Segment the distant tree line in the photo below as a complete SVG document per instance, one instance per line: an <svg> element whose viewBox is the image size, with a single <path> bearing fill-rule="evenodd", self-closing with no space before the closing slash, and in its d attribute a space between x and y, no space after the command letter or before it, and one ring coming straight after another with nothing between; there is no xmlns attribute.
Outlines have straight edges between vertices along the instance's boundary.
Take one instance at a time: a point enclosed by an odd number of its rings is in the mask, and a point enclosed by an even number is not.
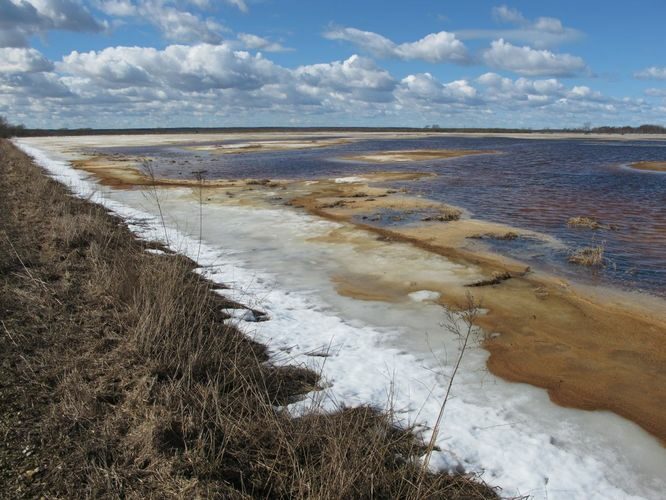
<svg viewBox="0 0 666 500"><path fill-rule="evenodd" d="M25 135L27 131L23 125L14 125L8 122L8 121L5 117L0 115L0 138L5 138L22 135Z"/></svg>
<svg viewBox="0 0 666 500"><path fill-rule="evenodd" d="M666 127L658 125L649 124L645 124L637 127L624 126L620 127L601 126L591 129L591 132L598 133L625 134L662 134L666 133Z"/></svg>
<svg viewBox="0 0 666 500"><path fill-rule="evenodd" d="M590 123L585 123L581 128L540 129L518 128L481 128L447 128L434 124L420 128L416 127L208 127L141 128L121 129L100 129L84 128L70 129L66 128L54 129L30 129L20 125L12 125L5 117L0 115L0 137L25 136L61 136L135 134L213 133L268 132L330 132L334 133L351 132L410 132L427 129L429 132L446 133L559 133L563 132L576 133L635 134L666 134L666 126L646 124L637 127L625 126L614 127L610 126L602 126L593 128Z"/></svg>

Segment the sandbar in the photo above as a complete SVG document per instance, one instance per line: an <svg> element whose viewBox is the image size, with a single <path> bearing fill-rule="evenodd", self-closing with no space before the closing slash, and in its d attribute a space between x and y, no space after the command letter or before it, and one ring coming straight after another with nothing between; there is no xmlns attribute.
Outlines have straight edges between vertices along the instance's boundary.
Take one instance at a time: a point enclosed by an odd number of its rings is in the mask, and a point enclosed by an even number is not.
<svg viewBox="0 0 666 500"><path fill-rule="evenodd" d="M666 161L643 161L641 162L636 162L631 164L631 167L638 170L652 171L661 172L666 172Z"/></svg>
<svg viewBox="0 0 666 500"><path fill-rule="evenodd" d="M476 150L463 150L443 149L439 150L429 149L427 150L408 150L386 151L346 156L341 159L346 160L373 163L383 163L408 162L446 159L465 156L483 154L494 154L498 153L494 151Z"/></svg>
<svg viewBox="0 0 666 500"><path fill-rule="evenodd" d="M198 145L186 146L185 149L207 152L215 154L238 154L277 151L284 151L306 149L320 148L346 144L353 141L348 138L337 138L333 139L317 138L311 138L308 140L291 140L287 139L264 141L256 141L226 144L202 145Z"/></svg>

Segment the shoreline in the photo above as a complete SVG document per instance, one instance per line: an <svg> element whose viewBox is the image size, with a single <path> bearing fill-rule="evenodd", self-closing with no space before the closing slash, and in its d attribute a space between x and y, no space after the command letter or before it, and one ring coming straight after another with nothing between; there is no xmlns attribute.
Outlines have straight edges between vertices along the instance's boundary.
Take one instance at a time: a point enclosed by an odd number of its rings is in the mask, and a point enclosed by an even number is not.
<svg viewBox="0 0 666 500"><path fill-rule="evenodd" d="M285 209L280 207L288 197L279 202L271 201L272 195L271 193L277 194L281 196L287 194L284 192L293 189L293 195L298 194L303 195L312 191L313 187L317 187L318 181L307 181L307 182L289 187L279 183L277 185L269 186L270 182L265 184L263 183L236 183L236 185L231 188L230 192L236 193L231 198L225 193L226 189L208 188L203 189L205 203L204 204L204 209L205 213L209 213L208 217L215 220L214 214L219 213L220 215L226 217L232 214L236 213L236 216L246 217L254 213L261 213L265 210L259 207L264 206L270 212L275 212L275 217L279 217L277 214L281 212L286 220L282 221L281 223L286 224L285 229L289 227L289 225L303 218L310 219L310 216L306 215L303 210L296 210L289 208ZM388 241L380 235L377 236L377 232L371 232L368 234L359 238L359 232L361 233L365 231L365 229L355 228L357 226L354 226L347 228L347 223L345 223L337 229L331 230L325 228L327 227L331 227L329 223L325 223L315 222L315 218L321 220L318 215L306 224L319 228L315 231L315 235L321 232L320 236L314 239L320 239L322 245L329 245L334 242L337 245L341 244L339 247L341 250L351 244L358 247L361 252L364 247L369 251L376 248L378 250L384 249L382 251L394 248L395 251L405 252L409 247L416 246L411 244L406 245L399 242L396 238L394 242ZM182 206L181 200L192 200L192 210L196 204L196 198L198 197L196 187L196 185L194 190L192 184L178 185L170 184L162 187L168 188L164 191L166 198L174 197L172 207ZM358 179L345 178L340 182L330 181L326 187L334 191L341 188L346 189L354 186ZM349 381L342 381L346 377L341 377L341 372L339 372L339 367L330 373L337 373L334 389L336 386L338 390L346 390L352 387L348 385ZM545 397L545 392L525 386L519 390L522 393L526 393L531 395L530 397L537 401L541 401L541 396ZM127 199L129 200L133 198L139 200L141 199L139 192L131 189L118 191L119 194L124 193L129 196L123 195L115 198L119 198L120 200ZM566 420L573 417L577 419L579 418L588 419L587 415L581 415L580 412L570 413L570 411L562 410L563 411L557 410L557 412L567 416L562 418ZM511 433L510 435L515 436L514 442L518 443L523 441L523 437L528 440L532 439L529 434L525 435ZM471 280L476 280L481 278L483 276L479 275L470 274L463 276L466 279L460 283L465 283ZM294 340L290 338L282 340L284 343L284 348L291 350ZM539 470L541 464L534 462L535 458L533 457L527 466L535 469L535 472ZM369 350L361 362L367 365L371 357L368 356L375 357L375 354L371 354L373 350ZM555 477L551 475L550 469L546 474L551 477L551 484L554 488L556 484L561 484L563 488L567 488L560 482L556 481ZM494 442L495 439L498 439L502 436L493 434L494 435L484 435L484 440L491 438L489 443L486 444L490 447L490 442ZM610 418L609 422L605 423L603 427L613 428L615 421L609 413L608 417ZM595 459L594 456L589 457L584 469L588 471L591 459L593 464ZM334 364L333 358L328 358L325 364L332 369ZM373 281L366 276L361 275L363 281L365 281L368 285L372 285ZM331 202L335 200L335 198L326 198L328 199L319 200L324 204L332 204ZM513 491L506 489L508 484L511 484L505 478L499 483L504 485L505 491ZM374 187L370 189L377 190L372 192L378 195L382 194L382 188L376 188ZM459 441L455 434L446 438L448 440ZM630 422L623 422L619 428L626 429ZM339 207L326 208L325 210L340 210L344 207L337 206ZM388 196L384 197L379 196L375 199L379 201L387 200ZM651 445L643 444L643 450L651 449ZM594 421L597 417L595 415L595 411L589 417ZM504 477L500 471L492 473L493 478L499 472L500 477ZM314 304L309 307L318 310L320 306ZM603 416L603 411L599 416L602 420L606 420L606 416ZM493 461L488 462L490 472L493 471L493 466L489 466ZM318 322L318 329L321 328L320 324L328 324L325 322ZM404 291L399 290L399 296L404 297L403 293ZM538 483L532 483L533 487L538 489ZM466 412L466 419L471 418L469 412ZM224 233L221 233L222 238L221 241L225 241ZM454 277L450 278L455 281L459 281L459 278ZM263 282L267 277L262 277L258 278ZM569 463L567 470L568 470L574 465ZM506 229L497 227L496 230L500 231ZM411 364L409 369L413 369L416 365ZM558 426L559 419L552 425ZM261 324L263 325L270 326L270 322ZM418 373L421 371L414 371L414 377ZM351 198L357 202L360 198ZM339 223L334 223L333 227L337 227ZM238 273L238 271L232 271L232 275ZM499 445L499 449L505 448L505 446ZM287 290L292 289L292 287L288 285ZM358 386L355 382L354 391ZM80 175L83 173L79 171L76 175ZM273 314L277 314L277 309L275 309ZM283 191L282 187L287 187L287 189ZM167 195L170 191L174 195ZM441 223L442 227L448 223ZM484 229L477 226L477 230ZM529 446L522 449L529 450ZM464 401L469 395L463 397ZM353 334L354 339L358 334ZM513 460L518 460L518 455ZM393 174L397 176L405 174ZM190 216L196 216L193 212ZM287 310L291 310L291 308L287 306ZM276 341L272 337L270 341ZM432 262L433 263L437 261L435 258ZM581 465L573 468L582 467L582 463ZM404 356L401 352L400 358ZM297 342L302 342L302 336L301 339ZM572 442L569 446L574 446ZM315 331L310 332L314 335ZM251 232L246 234L250 236ZM517 267L515 268L519 270L521 268ZM579 492L584 490L575 490ZM360 186L356 185L356 189ZM238 207L238 209L232 208L234 207ZM186 216L185 212L182 216ZM215 273L219 271L211 271ZM508 283L512 283L510 279ZM386 349L382 346L382 350ZM451 410L455 413L455 409ZM556 427L552 427L553 431ZM455 447L453 449L461 449ZM476 352L473 356L476 357ZM316 331L318 335L320 332ZM513 428L513 424L508 424L512 426ZM621 432L628 432L625 430ZM557 440L561 439L559 436ZM346 340L345 343L350 341ZM379 359L380 363L382 358ZM182 220L188 220L186 218ZM286 222L292 220L292 222ZM445 441L448 443L451 441ZM448 448L448 444L445 446ZM267 279L272 280L272 278ZM562 460L561 458L557 460ZM547 461L543 463L548 463Z"/></svg>
<svg viewBox="0 0 666 500"><path fill-rule="evenodd" d="M666 363L666 341L661 334L666 331L666 316L615 300L613 305L603 303L609 299L598 293L595 297L557 277L525 272L525 264L488 251L470 251L464 248L465 239L479 233L514 231L525 234L530 233L507 226L466 219L460 221L425 223L419 227L383 228L357 220L359 214L368 214L382 208L450 210L446 205L387 191L373 186L383 181L416 179L429 174L390 172L377 172L359 177L310 181L240 181L218 180L205 182L205 189L211 191L211 202L225 202L214 191L222 189L251 204L261 200L263 191L279 189L282 197L289 199L292 206L301 207L309 213L332 221L348 223L390 240L401 241L442 256L455 263L478 268L486 278L507 273L512 277L506 283L473 289L491 311L477 322L486 332L501 334L486 341L484 345L489 352L488 369L507 380L528 383L547 390L551 400L561 405L588 410L610 410L639 424L666 443L666 409L655 408L653 401L666 397L661 388L666 384L650 384L654 377L665 378L658 368ZM366 279L337 277L340 292L356 299L383 299L372 289L385 291L384 297L404 296L423 288L435 288L442 298L438 301L444 306L455 307L463 302L467 290L461 281L455 289L437 290L437 284L418 285L405 289L402 285L385 281L374 283ZM165 187L194 187L199 180L149 179L134 169L106 165L92 166L83 161L74 164L115 188L155 184ZM595 341L581 339L569 326L575 323ZM644 331L629 342L623 332L630 330ZM639 391L635 388L647 386L651 389ZM533 312L525 317L525 307Z"/></svg>
<svg viewBox="0 0 666 500"><path fill-rule="evenodd" d="M470 252L455 245L472 232L463 226L460 231L446 227L466 222L433 223L422 227L403 229L388 229L355 222L352 217L358 208L328 207L337 200L348 199L350 192L332 189L330 185L316 193L294 200L310 213L332 220L348 222L386 238L409 243L462 264L479 266L488 277L508 273L512 278L498 285L474 289L488 313L476 321L486 332L501 334L485 341L484 346L490 353L488 368L495 374L510 381L527 383L546 389L551 399L558 404L588 410L610 410L638 423L666 444L666 408L655 407L654 401L666 400L663 383L655 382L655 377L666 384L666 375L660 367L666 366L666 315L651 311L625 303L603 304L603 293L595 298L583 295L558 278L546 275L532 276L521 263L491 253ZM455 307L464 301L466 290L436 289L442 294L441 305ZM391 284L384 282L376 286L384 290ZM630 341L626 335L627 331L635 332ZM366 280L364 288L374 288ZM580 330L572 331L571 324L576 325ZM416 198L411 206L422 202ZM358 297L362 298L363 292L359 289Z"/></svg>
<svg viewBox="0 0 666 500"><path fill-rule="evenodd" d="M2 338L3 405L0 423L7 428L0 452L0 473L7 490L19 496L73 497L85 492L91 496L222 496L233 498L276 496L308 497L315 491L330 495L368 496L372 492L390 496L411 495L414 488L433 496L445 490L463 498L496 499L496 492L478 480L462 474L420 471L418 458L424 446L410 428L397 428L388 413L362 405L322 412L313 397L311 403L301 398L321 390L318 374L290 357L277 360L271 350L236 328L249 310L257 322L257 310L228 298L185 253L172 253L160 240L159 222L144 216L142 222L132 221L142 214L104 198L69 168L52 162L46 172L11 144L0 141L3 154L0 187L3 191L0 229L10 244L1 243L0 294L3 305ZM297 415L280 409L293 404L302 405ZM175 245L178 232L172 230L162 236ZM210 250L199 245L202 260ZM348 482L347 477L374 478ZM305 457L299 461L288 460L296 454Z"/></svg>

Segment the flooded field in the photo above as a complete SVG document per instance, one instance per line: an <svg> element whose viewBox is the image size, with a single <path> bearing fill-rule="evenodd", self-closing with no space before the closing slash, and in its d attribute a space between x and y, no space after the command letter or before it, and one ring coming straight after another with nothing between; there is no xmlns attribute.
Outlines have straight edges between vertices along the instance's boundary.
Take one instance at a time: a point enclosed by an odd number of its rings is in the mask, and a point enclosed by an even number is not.
<svg viewBox="0 0 666 500"><path fill-rule="evenodd" d="M666 143L659 141L596 141L592 139L562 140L438 137L356 140L337 145L335 136L318 137L317 145L309 148L305 139L300 149L270 150L270 141L263 141L263 152L248 147L243 153L219 154L220 146L231 149L242 141L202 142L194 148L188 143L153 146L123 147L96 149L106 154L149 157L160 176L181 179L201 175L206 179L266 178L273 179L307 179L351 176L379 170L434 173L423 180L391 183L391 187L462 208L475 218L544 233L561 241L562 245L553 246L537 240L521 239L508 241L482 240L494 249L519 258L535 266L594 283L609 283L626 289L646 291L661 296L666 296L666 173L634 169L631 163L646 161L656 162L666 160ZM390 157L380 162L343 159L401 151L458 150L484 153L448 158L392 162ZM603 247L603 265L587 268L568 263L571 254L584 247ZM418 218L393 214L380 214L372 224L418 223ZM568 224L573 217L587 217L599 222L595 229Z"/></svg>

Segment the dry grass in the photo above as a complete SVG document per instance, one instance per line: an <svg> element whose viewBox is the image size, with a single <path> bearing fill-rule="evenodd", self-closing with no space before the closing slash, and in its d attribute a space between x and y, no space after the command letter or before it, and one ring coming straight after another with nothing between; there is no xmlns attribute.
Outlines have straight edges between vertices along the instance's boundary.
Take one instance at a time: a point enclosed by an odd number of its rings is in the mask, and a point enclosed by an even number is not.
<svg viewBox="0 0 666 500"><path fill-rule="evenodd" d="M501 234L497 234L493 236L493 239L500 240L515 240L519 238L519 234L515 232L511 231Z"/></svg>
<svg viewBox="0 0 666 500"><path fill-rule="evenodd" d="M492 278L475 282L470 284L464 286L471 287L480 287L496 285L501 283L512 278L512 275L507 271L503 272L497 272L493 274Z"/></svg>
<svg viewBox="0 0 666 500"><path fill-rule="evenodd" d="M520 235L517 233L512 231L508 231L504 233L490 233L476 234L466 237L472 239L488 239L504 241L511 241L520 238Z"/></svg>
<svg viewBox="0 0 666 500"><path fill-rule="evenodd" d="M569 255L568 260L569 262L574 264L594 267L604 265L604 259L605 247L603 243L592 247L586 247L575 250Z"/></svg>
<svg viewBox="0 0 666 500"><path fill-rule="evenodd" d="M460 219L462 215L462 211L454 207L443 206L439 211L439 215L433 216L427 216L421 219L423 221L433 221L446 222L455 221Z"/></svg>
<svg viewBox="0 0 666 500"><path fill-rule="evenodd" d="M4 437L0 449L0 496L15 498L124 497L303 498L495 498L496 492L467 475L422 473L420 458L425 446L411 431L396 428L390 413L366 407L344 408L330 415L314 410L296 419L279 407L300 397L319 383L315 374L302 366L278 367L271 365L265 349L228 324L221 308L241 307L212 292L212 285L192 273L193 262L175 255L156 255L145 252L149 245L135 240L122 222L95 205L70 197L62 186L48 179L27 158L6 142L0 142L0 382L0 431Z"/></svg>
<svg viewBox="0 0 666 500"><path fill-rule="evenodd" d="M599 229L604 226L597 220L589 217L578 216L576 217L572 217L568 220L567 225L571 227L577 227L591 229Z"/></svg>

